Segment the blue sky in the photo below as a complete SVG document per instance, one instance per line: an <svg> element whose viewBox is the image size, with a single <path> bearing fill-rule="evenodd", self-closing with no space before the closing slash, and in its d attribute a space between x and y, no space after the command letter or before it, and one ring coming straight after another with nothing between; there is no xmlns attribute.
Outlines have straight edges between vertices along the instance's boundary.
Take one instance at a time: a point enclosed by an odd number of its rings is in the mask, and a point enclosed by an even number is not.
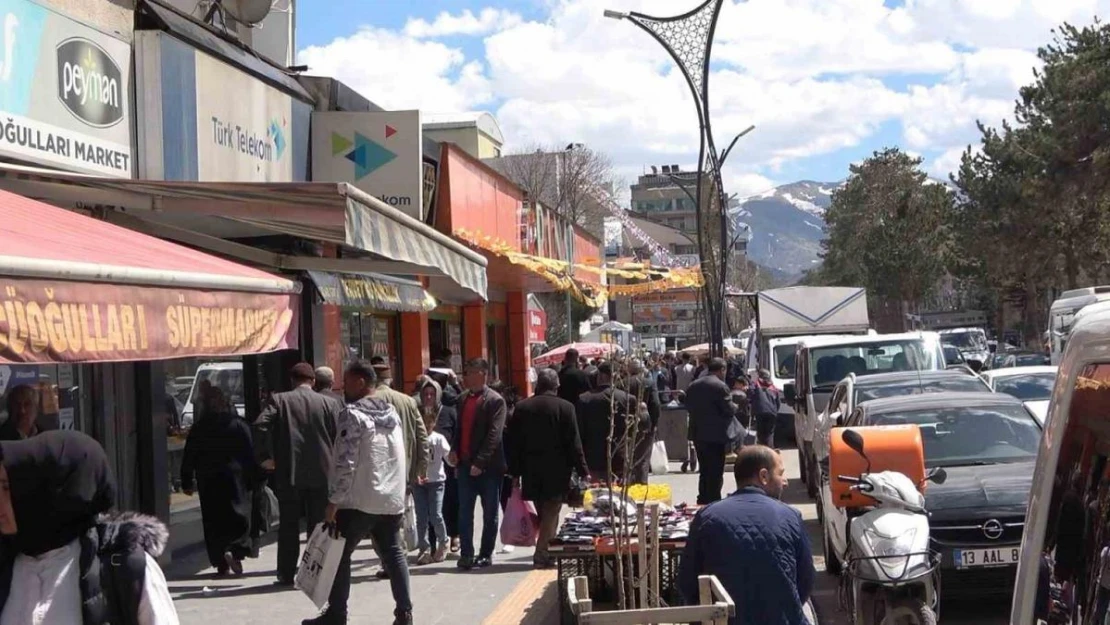
<svg viewBox="0 0 1110 625"><path fill-rule="evenodd" d="M977 140L976 119L995 126L1011 114L1018 87L1032 79L1036 48L1048 41L1049 29L1061 22L1090 23L1092 10L1110 10L1108 0L724 0L711 74L718 142L723 144L749 124L756 125L726 169L726 186L743 195L801 179L833 181L846 177L849 165L884 147L898 146L922 157L929 174L943 178L957 165L960 152ZM336 76L382 106L437 112L488 110L499 119L510 150L580 141L612 156L619 174L632 178L649 164L678 163L693 167L698 144L689 96L658 45L628 23L602 19L603 7L663 14L694 6L697 0L300 0L297 31L299 59L316 73Z"/></svg>

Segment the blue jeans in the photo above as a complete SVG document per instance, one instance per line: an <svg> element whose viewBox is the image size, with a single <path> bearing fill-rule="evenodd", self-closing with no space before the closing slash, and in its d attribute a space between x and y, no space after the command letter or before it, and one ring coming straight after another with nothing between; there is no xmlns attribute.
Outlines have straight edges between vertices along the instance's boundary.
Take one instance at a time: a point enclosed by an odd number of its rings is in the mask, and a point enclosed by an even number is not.
<svg viewBox="0 0 1110 625"><path fill-rule="evenodd" d="M446 525L443 514L443 504L445 489L445 482L430 482L423 485L414 485L413 491L418 539L418 550L423 551L429 551L428 533L420 530L427 528L430 521L434 532L436 544L431 547L438 547L447 543Z"/></svg>
<svg viewBox="0 0 1110 625"><path fill-rule="evenodd" d="M476 477L470 475L470 464L460 463L457 472L459 499L459 525L461 558L473 559L475 555L473 542L475 509L477 499L481 499L483 514L483 529L478 557L491 558L494 551L499 527L498 522L500 510L500 493L503 477L503 473L487 471Z"/></svg>

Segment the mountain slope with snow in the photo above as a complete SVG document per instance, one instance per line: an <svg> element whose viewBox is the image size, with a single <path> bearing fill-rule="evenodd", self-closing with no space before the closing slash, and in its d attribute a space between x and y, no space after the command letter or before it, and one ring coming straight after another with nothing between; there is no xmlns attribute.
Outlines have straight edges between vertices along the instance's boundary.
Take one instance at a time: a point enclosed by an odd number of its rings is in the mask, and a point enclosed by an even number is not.
<svg viewBox="0 0 1110 625"><path fill-rule="evenodd" d="M799 277L803 272L813 268L821 261L819 257L825 226L824 215L831 202L832 194L841 183L824 183L812 181L800 181L782 186L744 200L737 210L737 217L752 228L752 236L748 246L748 254L751 259L782 274Z"/></svg>

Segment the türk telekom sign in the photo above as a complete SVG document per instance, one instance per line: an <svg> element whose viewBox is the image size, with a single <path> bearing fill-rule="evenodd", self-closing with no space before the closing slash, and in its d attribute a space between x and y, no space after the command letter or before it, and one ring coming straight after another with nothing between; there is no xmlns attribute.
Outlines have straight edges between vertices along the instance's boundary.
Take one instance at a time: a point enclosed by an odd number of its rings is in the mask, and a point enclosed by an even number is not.
<svg viewBox="0 0 1110 625"><path fill-rule="evenodd" d="M546 325L547 327L546 313L541 310L527 310L528 320L528 334L530 343L546 343Z"/></svg>
<svg viewBox="0 0 1110 625"><path fill-rule="evenodd" d="M0 155L80 172L131 178L133 169L131 127L131 48L129 44L56 13L28 0L0 0Z"/></svg>

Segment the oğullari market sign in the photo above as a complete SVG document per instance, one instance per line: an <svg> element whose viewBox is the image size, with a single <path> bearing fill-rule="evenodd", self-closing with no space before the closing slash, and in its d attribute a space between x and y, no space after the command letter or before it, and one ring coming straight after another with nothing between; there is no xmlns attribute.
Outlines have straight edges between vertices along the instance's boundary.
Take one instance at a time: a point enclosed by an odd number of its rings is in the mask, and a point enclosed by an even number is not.
<svg viewBox="0 0 1110 625"><path fill-rule="evenodd" d="M132 361L264 353L297 347L299 296L116 285L0 278L0 363L57 363Z"/></svg>

